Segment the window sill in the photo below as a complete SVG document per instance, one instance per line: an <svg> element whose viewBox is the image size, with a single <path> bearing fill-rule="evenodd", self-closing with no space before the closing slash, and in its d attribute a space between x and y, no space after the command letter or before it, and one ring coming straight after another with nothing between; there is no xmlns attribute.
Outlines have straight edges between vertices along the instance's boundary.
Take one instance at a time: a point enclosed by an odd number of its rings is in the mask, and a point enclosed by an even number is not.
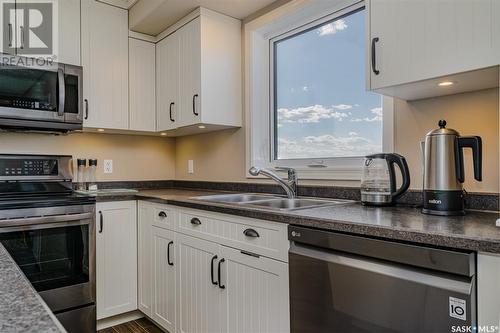
<svg viewBox="0 0 500 333"><path fill-rule="evenodd" d="M297 167L296 169L297 175L300 180L318 180L341 181L360 181L362 174L362 167L335 167L319 168ZM247 173L246 178L249 179L267 179L266 177L260 176L253 176ZM276 171L279 174L283 175L284 179L286 176L286 172Z"/></svg>

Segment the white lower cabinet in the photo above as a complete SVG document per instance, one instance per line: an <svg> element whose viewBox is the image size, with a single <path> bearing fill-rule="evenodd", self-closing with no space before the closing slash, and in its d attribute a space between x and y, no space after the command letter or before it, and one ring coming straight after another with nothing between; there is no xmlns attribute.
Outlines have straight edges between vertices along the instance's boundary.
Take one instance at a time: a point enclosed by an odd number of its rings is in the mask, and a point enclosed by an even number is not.
<svg viewBox="0 0 500 333"><path fill-rule="evenodd" d="M152 230L152 222L154 219L154 211L151 205L143 203L139 203L138 208L138 275L138 309L148 316L152 316L153 279L153 261Z"/></svg>
<svg viewBox="0 0 500 333"><path fill-rule="evenodd" d="M178 313L177 317L178 323L177 332L187 333L204 332L224 332L224 322L225 312L223 309L223 304L224 290L220 288L217 282L217 267L220 256L218 244L181 234L177 234L177 275L178 279L177 290L177 307Z"/></svg>
<svg viewBox="0 0 500 333"><path fill-rule="evenodd" d="M224 310L227 314L227 321L224 328L224 332L252 333L257 332L289 332L288 271L288 265L282 262L254 255L221 245L221 256L224 260L220 280L225 287L223 300Z"/></svg>
<svg viewBox="0 0 500 333"><path fill-rule="evenodd" d="M176 293L175 247L174 240L176 234L172 231L156 227L152 227L153 265L153 310L151 316L157 323L170 332L175 332L176 300Z"/></svg>
<svg viewBox="0 0 500 333"><path fill-rule="evenodd" d="M136 211L136 201L97 203L96 208L96 291L97 319L101 319L137 309L137 234Z"/></svg>
<svg viewBox="0 0 500 333"><path fill-rule="evenodd" d="M272 253L281 259L281 253L288 250L286 225L188 209L168 207L146 202L139 202L139 267L150 272L139 272L139 309L171 333L192 333L199 332L222 333L239 332L264 333L289 332L288 263L265 256L255 250L260 248L263 253ZM178 229L185 214L190 216L189 223L197 227L208 227L213 233L190 233L189 229ZM238 233L243 233L252 227L259 236L247 237L246 243ZM213 234L228 228L233 231L226 234L232 236L216 238ZM276 250L270 251L271 245L262 247L261 236L266 243L272 239ZM226 228L212 228L209 221L217 221ZM267 238L265 223L272 232L273 237ZM243 249L231 247L235 244L241 244ZM158 221L161 215L164 222Z"/></svg>

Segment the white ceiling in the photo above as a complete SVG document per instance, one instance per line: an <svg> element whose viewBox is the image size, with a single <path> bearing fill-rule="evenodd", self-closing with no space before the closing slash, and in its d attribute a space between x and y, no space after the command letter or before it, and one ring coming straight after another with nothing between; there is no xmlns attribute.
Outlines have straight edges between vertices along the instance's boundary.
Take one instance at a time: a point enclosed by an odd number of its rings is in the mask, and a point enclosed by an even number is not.
<svg viewBox="0 0 500 333"><path fill-rule="evenodd" d="M195 9L200 6L231 16L235 18L242 19L273 3L276 0L139 0L129 11L129 21L130 29L134 31L151 35L156 36L164 30Z"/></svg>

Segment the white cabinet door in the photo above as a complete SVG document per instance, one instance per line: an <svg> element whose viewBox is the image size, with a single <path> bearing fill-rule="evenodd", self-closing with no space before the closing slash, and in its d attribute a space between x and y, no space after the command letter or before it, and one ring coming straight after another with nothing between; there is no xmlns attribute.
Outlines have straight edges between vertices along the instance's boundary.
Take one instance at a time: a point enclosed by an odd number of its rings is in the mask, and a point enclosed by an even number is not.
<svg viewBox="0 0 500 333"><path fill-rule="evenodd" d="M129 129L128 84L128 11L92 0L82 0L82 63L84 70L84 100L88 101L88 119L84 119L84 127L118 129Z"/></svg>
<svg viewBox="0 0 500 333"><path fill-rule="evenodd" d="M224 260L219 280L225 286L224 295L223 311L227 311L227 320L224 324L224 332L255 333L266 333L289 332L289 308L288 275L288 265L282 262L250 254L245 254L241 251L221 245L221 256Z"/></svg>
<svg viewBox="0 0 500 333"><path fill-rule="evenodd" d="M152 316L153 298L153 246L152 242L153 238L152 233L152 226L154 219L154 211L153 207L140 201L138 207L138 288L138 309L148 316Z"/></svg>
<svg viewBox="0 0 500 333"><path fill-rule="evenodd" d="M156 88L155 75L155 44L153 43L132 38L129 38L129 76L130 74L129 89L130 115L129 114L130 124L129 129L137 131L145 131L154 132L156 129L156 105L155 100L156 96L155 92Z"/></svg>
<svg viewBox="0 0 500 333"><path fill-rule="evenodd" d="M489 253L478 253L477 258L477 282L478 304L477 308L478 314L478 325L481 327L500 326L500 255Z"/></svg>
<svg viewBox="0 0 500 333"><path fill-rule="evenodd" d="M179 39L180 51L179 55L180 59L180 94L181 98L180 103L180 126L187 126L199 123L201 122L201 100L204 96L201 96L201 42L200 38L201 32L200 17L199 17L180 28L176 33ZM218 82L212 82L214 85Z"/></svg>
<svg viewBox="0 0 500 333"><path fill-rule="evenodd" d="M55 60L62 63L81 66L81 37L81 23L80 25L81 15L80 7L81 5L80 0L58 0L57 4L58 6L58 23L57 27L58 31L58 58Z"/></svg>
<svg viewBox="0 0 500 333"><path fill-rule="evenodd" d="M178 34L174 33L165 38L156 45L156 56L157 70L156 74L157 96L156 110L157 114L157 130L159 131L175 129L179 124L179 109L180 105L179 88L179 41Z"/></svg>
<svg viewBox="0 0 500 333"><path fill-rule="evenodd" d="M153 239L152 244L153 248L154 272L154 287L153 291L154 303L153 307L152 318L165 329L170 332L175 332L175 327L176 305L175 300L176 284L175 240L175 232L156 227L152 227L152 231Z"/></svg>
<svg viewBox="0 0 500 333"><path fill-rule="evenodd" d="M492 12L498 5L496 0L473 1L467 0L404 0L400 1L388 0L370 0L369 4L370 40L367 46L370 47L374 37L379 39L374 44L376 69L380 71L378 75L370 70L371 89L393 86L486 67L499 64L500 54L494 38L498 25ZM371 66L370 60L366 66Z"/></svg>
<svg viewBox="0 0 500 333"><path fill-rule="evenodd" d="M96 268L97 320L137 309L137 244L136 201L131 201L120 202L98 203L96 207Z"/></svg>
<svg viewBox="0 0 500 333"><path fill-rule="evenodd" d="M218 258L220 258L218 244L176 233L176 242L177 288L177 332L182 333L189 333L206 332L215 333L224 331L222 323L225 321L222 316L222 298L224 290L219 288L216 281L212 281L211 271L216 279Z"/></svg>

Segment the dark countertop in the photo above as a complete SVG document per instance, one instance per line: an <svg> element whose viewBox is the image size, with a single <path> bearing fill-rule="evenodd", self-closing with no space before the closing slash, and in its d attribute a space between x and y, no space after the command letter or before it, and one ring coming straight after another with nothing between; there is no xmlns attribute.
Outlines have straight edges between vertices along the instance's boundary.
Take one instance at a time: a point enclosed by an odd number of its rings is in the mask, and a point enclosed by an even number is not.
<svg viewBox="0 0 500 333"><path fill-rule="evenodd" d="M378 208L364 206L357 202L325 207L285 212L261 208L253 208L241 205L216 203L196 200L191 197L203 195L218 194L222 192L181 189L166 189L164 190L142 190L134 195L128 194L121 195L117 194L98 196L97 201L128 200L145 200L184 207L242 216L290 224L388 239L398 240L430 245L483 252L500 253L500 227L496 227L496 221L500 216L499 212L470 211L464 216L444 217L421 214L420 209L401 206Z"/></svg>
<svg viewBox="0 0 500 333"><path fill-rule="evenodd" d="M46 332L66 332L61 325L21 271L17 265L0 242L0 332L31 332L35 333Z"/></svg>

